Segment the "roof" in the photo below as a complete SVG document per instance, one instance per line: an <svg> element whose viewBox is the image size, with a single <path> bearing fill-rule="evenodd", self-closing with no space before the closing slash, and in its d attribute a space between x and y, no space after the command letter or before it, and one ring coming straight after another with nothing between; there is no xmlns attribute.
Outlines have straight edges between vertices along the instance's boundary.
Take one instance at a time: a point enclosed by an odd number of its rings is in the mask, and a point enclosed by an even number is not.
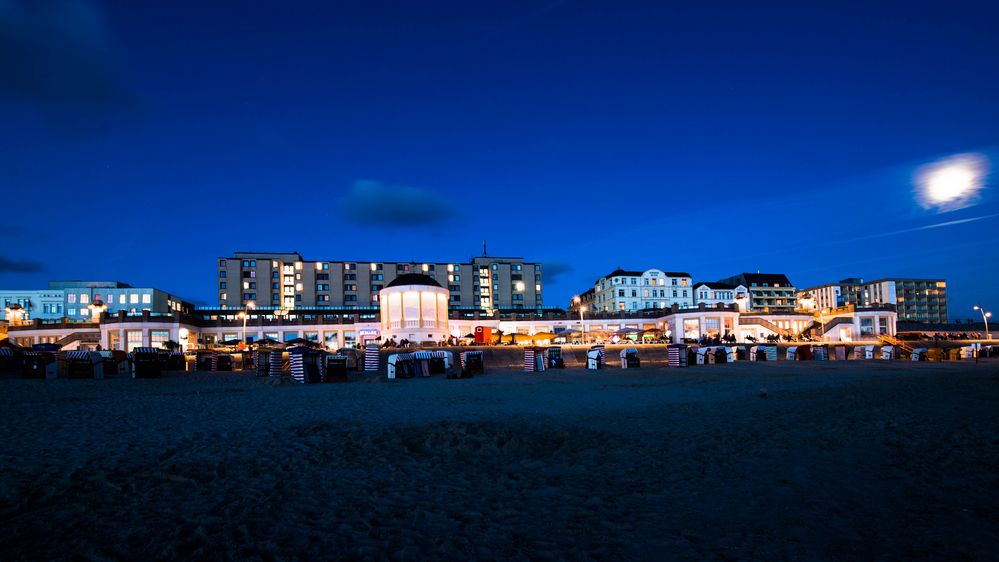
<svg viewBox="0 0 999 562"><path fill-rule="evenodd" d="M414 273L409 273L398 276L386 286L386 288L409 285L423 285L441 287L441 285L433 278L426 275Z"/></svg>
<svg viewBox="0 0 999 562"><path fill-rule="evenodd" d="M713 290L733 290L737 286L729 284L717 282L700 282L694 284L694 287L705 286Z"/></svg>
<svg viewBox="0 0 999 562"><path fill-rule="evenodd" d="M756 283L758 285L766 284L770 286L792 287L793 285L785 274L763 273L749 273L745 272L727 279L733 279L741 276L748 284Z"/></svg>
<svg viewBox="0 0 999 562"><path fill-rule="evenodd" d="M629 277L639 277L645 274L647 271L629 271L619 268L602 277L603 278L624 276ZM688 272L676 272L664 271L663 274L669 277L692 277Z"/></svg>

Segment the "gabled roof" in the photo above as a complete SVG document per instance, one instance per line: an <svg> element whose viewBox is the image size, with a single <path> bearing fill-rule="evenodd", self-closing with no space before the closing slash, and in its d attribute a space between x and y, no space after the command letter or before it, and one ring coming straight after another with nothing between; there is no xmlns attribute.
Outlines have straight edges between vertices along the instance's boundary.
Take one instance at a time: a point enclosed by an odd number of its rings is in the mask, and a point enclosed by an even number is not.
<svg viewBox="0 0 999 562"><path fill-rule="evenodd" d="M642 271L630 271L619 268L603 276L602 278L621 277L640 277L650 270ZM674 272L664 271L662 272L665 276L672 277L692 277L688 272ZM650 268L651 270L656 268Z"/></svg>
<svg viewBox="0 0 999 562"><path fill-rule="evenodd" d="M713 290L734 290L737 286L724 283L716 282L700 282L694 284L694 288L705 286Z"/></svg>

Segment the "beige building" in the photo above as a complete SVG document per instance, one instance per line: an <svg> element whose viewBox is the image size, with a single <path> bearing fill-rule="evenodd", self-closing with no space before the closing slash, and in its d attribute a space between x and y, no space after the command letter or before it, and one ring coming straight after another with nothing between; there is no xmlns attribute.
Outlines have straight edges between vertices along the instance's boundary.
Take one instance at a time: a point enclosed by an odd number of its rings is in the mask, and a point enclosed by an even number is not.
<svg viewBox="0 0 999 562"><path fill-rule="evenodd" d="M799 299L806 296L814 300L814 307L818 309L831 309L847 306L866 307L884 304L891 304L896 306L899 321L910 322L947 323L947 305L946 281L942 279L888 278L867 282L860 278L848 278L839 282L812 287L798 291Z"/></svg>
<svg viewBox="0 0 999 562"><path fill-rule="evenodd" d="M231 257L218 257L217 272L218 304L224 308L242 308L252 301L258 307L288 308L363 307L379 306L379 292L399 276L416 273L429 276L450 292L450 307L465 307L485 309L532 308L543 306L543 272L541 263L527 262L522 258L479 256L463 262L393 262L308 260L298 253L235 252Z"/></svg>

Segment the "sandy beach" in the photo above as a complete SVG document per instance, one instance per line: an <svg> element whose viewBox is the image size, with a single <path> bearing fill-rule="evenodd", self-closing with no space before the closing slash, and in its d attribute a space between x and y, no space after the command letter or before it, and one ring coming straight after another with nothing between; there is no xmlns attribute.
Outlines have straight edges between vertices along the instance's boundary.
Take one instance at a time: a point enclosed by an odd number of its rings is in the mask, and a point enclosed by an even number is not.
<svg viewBox="0 0 999 562"><path fill-rule="evenodd" d="M540 375L494 370L471 380L419 379L388 382L376 377L346 384L284 385L242 374L177 373L158 380L0 380L0 551L4 559L123 559L228 558L274 560L357 559L839 559L993 560L999 539L999 360L980 363L837 362L819 363L743 363L671 369L550 371Z"/></svg>

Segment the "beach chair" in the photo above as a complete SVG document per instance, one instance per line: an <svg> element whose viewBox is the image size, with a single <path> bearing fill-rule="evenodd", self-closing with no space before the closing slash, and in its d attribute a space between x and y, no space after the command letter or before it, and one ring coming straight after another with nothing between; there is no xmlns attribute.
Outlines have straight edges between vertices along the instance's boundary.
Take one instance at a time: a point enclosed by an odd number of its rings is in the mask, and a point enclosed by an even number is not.
<svg viewBox="0 0 999 562"><path fill-rule="evenodd" d="M374 372L380 370L380 353L378 344L374 343L370 343L365 346L364 357L364 370Z"/></svg>
<svg viewBox="0 0 999 562"><path fill-rule="evenodd" d="M56 359L52 354L44 353L32 350L23 350L19 353L21 361L21 374L22 378L31 379L55 379L58 375L58 365Z"/></svg>
<svg viewBox="0 0 999 562"><path fill-rule="evenodd" d="M739 361L745 361L750 359L750 355L745 346L733 346L734 354L734 360Z"/></svg>
<svg viewBox="0 0 999 562"><path fill-rule="evenodd" d="M922 362L927 361L928 357L928 348L914 348L911 354L911 360L914 362Z"/></svg>
<svg viewBox="0 0 999 562"><path fill-rule="evenodd" d="M103 359L99 353L95 352L74 350L67 352L66 356L67 366L67 377L73 379L104 379L104 366Z"/></svg>
<svg viewBox="0 0 999 562"><path fill-rule="evenodd" d="M667 347L667 366L673 368L688 367L688 346L684 344L669 344Z"/></svg>
<svg viewBox="0 0 999 562"><path fill-rule="evenodd" d="M484 374L484 368L483 355L482 351L465 351L460 354L460 370L453 378L469 378L474 374Z"/></svg>
<svg viewBox="0 0 999 562"><path fill-rule="evenodd" d="M640 368L641 364L638 351L636 348L625 348L620 351L620 356L621 368L626 369L631 369Z"/></svg>
<svg viewBox="0 0 999 562"><path fill-rule="evenodd" d="M886 345L881 347L881 360L890 360L895 359L895 347L890 345Z"/></svg>
<svg viewBox="0 0 999 562"><path fill-rule="evenodd" d="M321 353L308 347L302 346L289 349L289 361L292 379L300 383L319 383L323 381L322 372L320 365L320 357Z"/></svg>
<svg viewBox="0 0 999 562"><path fill-rule="evenodd" d="M587 370L597 370L602 369L604 365L603 358L603 351L602 347L598 349L595 345L587 351Z"/></svg>
<svg viewBox="0 0 999 562"><path fill-rule="evenodd" d="M132 355L132 377L136 379L145 378L158 378L162 376L162 365L159 355L159 349L148 347L138 347L133 350Z"/></svg>
<svg viewBox="0 0 999 562"><path fill-rule="evenodd" d="M325 363L326 361L323 382L348 382L348 360L347 356L338 354L325 355Z"/></svg>
<svg viewBox="0 0 999 562"><path fill-rule="evenodd" d="M441 350L433 350L429 361L430 371L430 375L438 374L442 374L446 375L448 371L453 365L453 355L451 351Z"/></svg>
<svg viewBox="0 0 999 562"><path fill-rule="evenodd" d="M167 366L166 369L170 371L186 371L186 359L184 353L180 352L172 352L168 354Z"/></svg>
<svg viewBox="0 0 999 562"><path fill-rule="evenodd" d="M786 360L791 361L797 360L797 346L792 346L787 348L786 353Z"/></svg>
<svg viewBox="0 0 999 562"><path fill-rule="evenodd" d="M927 350L927 362L940 362L944 359L945 353L943 349L939 348L931 348Z"/></svg>
<svg viewBox="0 0 999 562"><path fill-rule="evenodd" d="M869 360L874 359L874 346L870 345L866 345L864 346L858 346L854 348L855 358L860 359Z"/></svg>
<svg viewBox="0 0 999 562"><path fill-rule="evenodd" d="M271 350L261 350L259 349L254 351L254 360L256 376L266 376L269 374L270 366L270 360Z"/></svg>
<svg viewBox="0 0 999 562"><path fill-rule="evenodd" d="M542 372L545 368L545 364L544 355L542 349L538 347L525 347L523 350L524 358L523 360L524 370L528 372Z"/></svg>
<svg viewBox="0 0 999 562"><path fill-rule="evenodd" d="M559 346L550 346L545 349L546 367L549 368L566 368L562 354L562 348Z"/></svg>
<svg viewBox="0 0 999 562"><path fill-rule="evenodd" d="M847 360L847 351L848 351L847 347L842 345L834 346L834 356L835 360L839 361L843 361Z"/></svg>
<svg viewBox="0 0 999 562"><path fill-rule="evenodd" d="M421 350L410 353L410 355L413 362L415 376L422 377L431 377L430 361L434 359L433 353L431 351Z"/></svg>

